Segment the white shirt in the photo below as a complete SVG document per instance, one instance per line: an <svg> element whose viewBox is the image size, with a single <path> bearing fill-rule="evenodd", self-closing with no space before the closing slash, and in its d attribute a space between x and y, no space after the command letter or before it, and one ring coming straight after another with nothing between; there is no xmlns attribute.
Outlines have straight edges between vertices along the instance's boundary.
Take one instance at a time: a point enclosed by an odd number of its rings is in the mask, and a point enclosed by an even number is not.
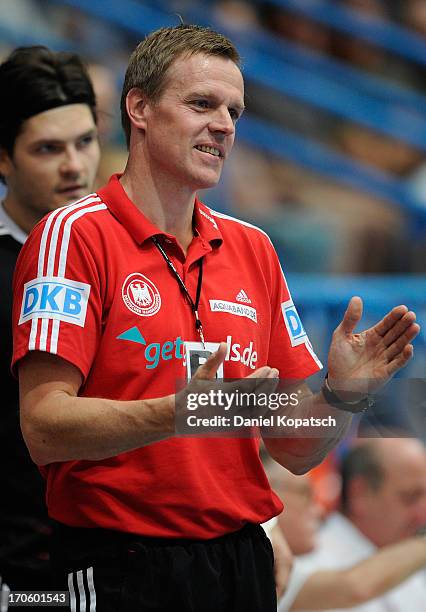
<svg viewBox="0 0 426 612"><path fill-rule="evenodd" d="M11 218L6 212L2 202L0 202L0 235L10 235L18 242L22 244L26 241L27 237L25 233Z"/></svg>
<svg viewBox="0 0 426 612"><path fill-rule="evenodd" d="M349 520L339 513L334 513L329 517L320 531L318 546L315 552L295 558L286 593L279 603L278 612L288 612L296 597L302 588L309 576L317 571L327 569L346 569L371 556L377 549ZM351 608L352 611L361 612L426 612L426 571L420 571L413 575L398 586L381 596L359 606ZM340 608L337 612L343 612Z"/></svg>

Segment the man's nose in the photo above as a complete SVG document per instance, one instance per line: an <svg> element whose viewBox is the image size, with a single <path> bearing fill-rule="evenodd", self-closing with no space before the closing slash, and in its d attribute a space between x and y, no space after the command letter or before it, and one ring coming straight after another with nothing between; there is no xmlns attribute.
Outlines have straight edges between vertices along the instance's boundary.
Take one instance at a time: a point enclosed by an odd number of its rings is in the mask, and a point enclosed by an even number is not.
<svg viewBox="0 0 426 612"><path fill-rule="evenodd" d="M81 173L84 167L82 157L75 147L70 147L65 150L63 159L61 165L61 171L65 174L75 174L77 175Z"/></svg>
<svg viewBox="0 0 426 612"><path fill-rule="evenodd" d="M235 133L235 124L227 108L218 108L215 113L210 123L209 127L212 132L217 132L221 133L225 135L231 135Z"/></svg>

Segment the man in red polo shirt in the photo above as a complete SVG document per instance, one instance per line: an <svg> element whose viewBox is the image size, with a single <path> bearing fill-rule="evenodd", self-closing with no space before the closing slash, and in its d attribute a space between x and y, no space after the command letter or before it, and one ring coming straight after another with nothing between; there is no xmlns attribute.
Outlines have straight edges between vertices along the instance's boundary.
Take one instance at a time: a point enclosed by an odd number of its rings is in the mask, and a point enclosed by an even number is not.
<svg viewBox="0 0 426 612"><path fill-rule="evenodd" d="M129 146L129 159L123 176L114 176L102 191L51 214L35 229L22 252L15 277L15 369L19 371L23 433L31 453L46 475L49 513L57 522L53 558L69 589L72 605L82 610L220 610L271 611L276 609L270 544L259 524L278 514L283 506L270 488L259 458L257 439L246 437L175 437L175 382L183 378L209 381L215 377L295 380L292 392L297 400L291 414L299 419L332 415L336 426L328 438L265 437L266 447L276 460L299 474L319 462L347 429L353 412L362 408L365 396L360 379L374 378L379 387L412 356L411 341L418 332L414 314L403 306L395 308L377 325L359 336L352 333L361 316L361 300L354 297L333 339L329 360L329 380L319 394L313 395L302 381L321 367L299 319L275 253L267 236L256 227L210 210L195 197L198 190L216 185L233 144L236 124L244 108L244 90L238 54L231 42L216 32L196 26L183 25L154 32L137 47L130 60L122 94L122 119ZM337 396L337 381L347 382Z"/></svg>

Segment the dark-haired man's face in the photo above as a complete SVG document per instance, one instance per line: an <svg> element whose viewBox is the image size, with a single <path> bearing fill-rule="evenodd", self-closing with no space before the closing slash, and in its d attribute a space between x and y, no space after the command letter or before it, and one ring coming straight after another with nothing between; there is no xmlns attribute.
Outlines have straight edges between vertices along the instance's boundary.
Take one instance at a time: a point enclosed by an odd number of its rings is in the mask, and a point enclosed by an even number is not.
<svg viewBox="0 0 426 612"><path fill-rule="evenodd" d="M100 154L96 128L90 108L85 104L73 104L52 109L38 114L25 121L19 134L16 139L12 157L3 151L0 157L0 172L5 178L7 186L6 209L22 229L29 231L33 225L47 213L60 206L81 198L92 190L99 162Z"/></svg>

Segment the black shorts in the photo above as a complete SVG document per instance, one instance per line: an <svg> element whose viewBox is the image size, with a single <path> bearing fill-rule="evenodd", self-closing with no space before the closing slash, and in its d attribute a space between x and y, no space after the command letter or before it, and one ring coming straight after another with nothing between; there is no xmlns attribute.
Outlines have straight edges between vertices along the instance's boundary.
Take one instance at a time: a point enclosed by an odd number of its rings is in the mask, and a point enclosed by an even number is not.
<svg viewBox="0 0 426 612"><path fill-rule="evenodd" d="M70 528L57 524L52 540L51 560L57 579L57 589L69 590L72 612L256 612L276 612L277 607L273 569L273 553L271 544L262 527L250 524L236 532L209 540L168 539L143 537L106 530Z"/></svg>

